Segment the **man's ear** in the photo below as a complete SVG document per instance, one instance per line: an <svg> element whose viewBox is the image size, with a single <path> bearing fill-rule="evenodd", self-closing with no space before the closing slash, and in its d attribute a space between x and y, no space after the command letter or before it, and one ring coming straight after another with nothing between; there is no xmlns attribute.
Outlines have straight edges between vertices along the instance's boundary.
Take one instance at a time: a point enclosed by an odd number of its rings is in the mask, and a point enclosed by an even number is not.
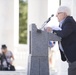
<svg viewBox="0 0 76 75"><path fill-rule="evenodd" d="M64 15L66 19L67 15L64 11Z"/></svg>

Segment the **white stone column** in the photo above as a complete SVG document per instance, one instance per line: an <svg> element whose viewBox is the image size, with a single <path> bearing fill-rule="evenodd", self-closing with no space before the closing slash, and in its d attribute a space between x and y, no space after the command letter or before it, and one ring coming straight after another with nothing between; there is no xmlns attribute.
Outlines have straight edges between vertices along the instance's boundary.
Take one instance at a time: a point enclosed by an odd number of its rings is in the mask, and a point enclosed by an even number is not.
<svg viewBox="0 0 76 75"><path fill-rule="evenodd" d="M50 17L53 13L54 15L54 17L52 17L50 22L49 22L47 26L51 26L50 27L54 26L58 26L59 24L56 16L58 7L59 7L59 0L48 0L48 17Z"/></svg>
<svg viewBox="0 0 76 75"><path fill-rule="evenodd" d="M28 0L28 25L32 23L36 23L38 27L42 27L41 26L46 19L47 19L48 15L48 0Z"/></svg>
<svg viewBox="0 0 76 75"><path fill-rule="evenodd" d="M14 0L14 45L15 47L18 46L19 42L19 0Z"/></svg>
<svg viewBox="0 0 76 75"><path fill-rule="evenodd" d="M14 44L14 0L0 0L0 45L5 44L9 47L9 49L13 50Z"/></svg>

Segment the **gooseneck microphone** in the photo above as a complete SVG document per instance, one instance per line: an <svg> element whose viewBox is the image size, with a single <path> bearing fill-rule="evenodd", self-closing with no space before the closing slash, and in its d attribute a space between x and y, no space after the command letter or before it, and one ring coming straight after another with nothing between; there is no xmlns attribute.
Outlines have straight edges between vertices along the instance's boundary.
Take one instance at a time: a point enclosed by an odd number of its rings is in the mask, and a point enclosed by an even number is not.
<svg viewBox="0 0 76 75"><path fill-rule="evenodd" d="M45 25L49 22L54 15L53 13L51 16L52 17L47 18L49 19L47 20L43 23L41 28L39 29L43 29Z"/></svg>
<svg viewBox="0 0 76 75"><path fill-rule="evenodd" d="M41 31L45 26L51 19L54 15L53 13L51 16L52 17L47 18L49 19L47 20L43 23L41 28L37 29L38 30L36 31L41 33Z"/></svg>
<svg viewBox="0 0 76 75"><path fill-rule="evenodd" d="M54 16L52 13L51 17L49 17L47 21L44 21L47 23L52 19L50 18Z"/></svg>

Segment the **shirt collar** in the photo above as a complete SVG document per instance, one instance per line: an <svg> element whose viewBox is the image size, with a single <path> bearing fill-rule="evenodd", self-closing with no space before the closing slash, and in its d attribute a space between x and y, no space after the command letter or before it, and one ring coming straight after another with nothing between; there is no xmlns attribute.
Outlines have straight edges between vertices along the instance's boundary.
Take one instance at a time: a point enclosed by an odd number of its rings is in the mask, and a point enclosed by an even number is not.
<svg viewBox="0 0 76 75"><path fill-rule="evenodd" d="M61 20L59 23L60 27L62 27L62 25L65 19Z"/></svg>

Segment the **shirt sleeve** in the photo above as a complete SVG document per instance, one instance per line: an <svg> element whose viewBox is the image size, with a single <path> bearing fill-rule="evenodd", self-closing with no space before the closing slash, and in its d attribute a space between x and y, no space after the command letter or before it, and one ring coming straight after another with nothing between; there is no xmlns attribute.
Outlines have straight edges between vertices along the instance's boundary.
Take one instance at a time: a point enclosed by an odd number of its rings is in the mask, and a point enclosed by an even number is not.
<svg viewBox="0 0 76 75"><path fill-rule="evenodd" d="M12 58L13 54L10 50L10 55Z"/></svg>

